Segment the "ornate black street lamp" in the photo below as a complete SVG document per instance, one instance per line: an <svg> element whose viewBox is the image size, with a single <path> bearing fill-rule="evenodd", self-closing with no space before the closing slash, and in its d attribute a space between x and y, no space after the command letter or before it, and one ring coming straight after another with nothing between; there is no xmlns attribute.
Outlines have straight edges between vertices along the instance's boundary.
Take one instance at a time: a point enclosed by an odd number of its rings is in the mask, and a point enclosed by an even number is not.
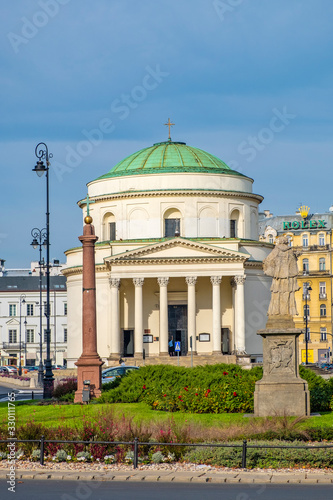
<svg viewBox="0 0 333 500"><path fill-rule="evenodd" d="M52 366L50 356L50 254L50 241L49 218L49 168L50 164L49 160L54 155L49 154L47 145L42 142L35 147L35 154L38 159L37 163L33 171L35 171L40 178L46 172L46 309L45 313L46 319L46 355L45 368L44 383L43 398L48 399L52 398L54 376L53 378ZM46 161L46 167L43 162L44 158ZM41 149L37 149L41 146Z"/></svg>
<svg viewBox="0 0 333 500"><path fill-rule="evenodd" d="M305 362L307 366L308 364L308 344L309 340L308 323L309 314L308 313L308 305L309 291L313 291L309 283L305 283L304 289L305 297L305 312L304 316L305 324L305 334L306 354L306 360Z"/></svg>
<svg viewBox="0 0 333 500"><path fill-rule="evenodd" d="M21 293L19 301L20 305L20 314L19 333L19 374L21 377L22 373L22 364L21 360L22 342L22 331L21 327L22 325L21 318L22 316L21 311L22 303L26 303L25 302L26 295Z"/></svg>
<svg viewBox="0 0 333 500"><path fill-rule="evenodd" d="M45 228L41 229L35 228L30 232L33 238L33 240L31 244L33 247L35 249L39 247L39 297L40 319L40 329L39 333L40 337L39 342L39 351L40 349L39 357L40 359L38 373L38 386L42 388L43 384L44 372L42 354L42 342L43 344L42 335L42 269L44 266L44 262L42 259L42 247L47 248L47 233Z"/></svg>

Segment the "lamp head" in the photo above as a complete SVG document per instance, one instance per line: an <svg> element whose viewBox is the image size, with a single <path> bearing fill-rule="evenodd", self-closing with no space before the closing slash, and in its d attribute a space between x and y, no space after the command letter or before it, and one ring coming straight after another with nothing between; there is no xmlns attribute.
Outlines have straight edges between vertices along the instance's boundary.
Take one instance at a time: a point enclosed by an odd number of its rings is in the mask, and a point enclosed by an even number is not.
<svg viewBox="0 0 333 500"><path fill-rule="evenodd" d="M38 239L34 238L31 244L31 247L32 245L34 249L38 248L39 245L37 240Z"/></svg>
<svg viewBox="0 0 333 500"><path fill-rule="evenodd" d="M44 172L48 171L44 164L42 160L38 160L34 169L31 169L36 172L39 177L43 176Z"/></svg>

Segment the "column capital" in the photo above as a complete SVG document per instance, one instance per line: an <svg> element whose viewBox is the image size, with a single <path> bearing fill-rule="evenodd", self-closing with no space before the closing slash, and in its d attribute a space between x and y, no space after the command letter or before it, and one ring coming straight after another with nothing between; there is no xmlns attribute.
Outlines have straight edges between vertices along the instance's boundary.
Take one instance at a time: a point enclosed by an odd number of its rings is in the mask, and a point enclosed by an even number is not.
<svg viewBox="0 0 333 500"><path fill-rule="evenodd" d="M109 284L111 288L118 288L119 290L120 286L120 278L111 278L110 276L109 280Z"/></svg>
<svg viewBox="0 0 333 500"><path fill-rule="evenodd" d="M187 276L186 278L185 276L185 280L187 284L188 285L195 285L197 281L197 277L195 276Z"/></svg>
<svg viewBox="0 0 333 500"><path fill-rule="evenodd" d="M222 281L222 277L220 276L212 276L211 275L210 280L213 286L214 285L220 285Z"/></svg>
<svg viewBox="0 0 333 500"><path fill-rule="evenodd" d="M161 277L157 278L158 283L160 287L167 286L169 282L169 278L167 277Z"/></svg>
<svg viewBox="0 0 333 500"><path fill-rule="evenodd" d="M137 287L142 287L144 283L144 278L133 278L133 282L136 288Z"/></svg>
<svg viewBox="0 0 333 500"><path fill-rule="evenodd" d="M234 278L235 283L238 285L243 285L245 283L246 277L247 276L236 275Z"/></svg>

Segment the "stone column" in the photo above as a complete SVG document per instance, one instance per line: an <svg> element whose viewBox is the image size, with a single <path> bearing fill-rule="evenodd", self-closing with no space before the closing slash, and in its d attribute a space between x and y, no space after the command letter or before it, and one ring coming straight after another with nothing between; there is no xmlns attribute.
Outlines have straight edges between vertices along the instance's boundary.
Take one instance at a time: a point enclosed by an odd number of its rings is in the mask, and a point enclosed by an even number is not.
<svg viewBox="0 0 333 500"><path fill-rule="evenodd" d="M160 330L159 335L160 355L168 355L168 305L167 290L167 286L170 279L166 277L158 278L158 282L160 289Z"/></svg>
<svg viewBox="0 0 333 500"><path fill-rule="evenodd" d="M75 364L78 368L78 385L74 401L77 402L82 402L82 397L84 386L84 381L89 379L91 397L99 397L101 394L101 367L103 363L97 352L96 310L96 294L95 271L95 242L99 239L95 235L94 226L91 225L92 218L86 215L83 235L78 238L82 243L83 248L82 293L82 354Z"/></svg>
<svg viewBox="0 0 333 500"><path fill-rule="evenodd" d="M185 278L186 282L188 286L188 350L190 353L190 338L192 335L192 347L193 353L196 353L196 305L195 286L197 281L197 277L191 276Z"/></svg>
<svg viewBox="0 0 333 500"><path fill-rule="evenodd" d="M135 287L135 319L134 342L134 351L135 355L142 357L143 351L143 294L143 290L144 278L133 278L133 282Z"/></svg>
<svg viewBox="0 0 333 500"><path fill-rule="evenodd" d="M245 345L245 311L244 290L245 276L235 276L234 280L236 284L235 295L235 346L236 354L246 354Z"/></svg>
<svg viewBox="0 0 333 500"><path fill-rule="evenodd" d="M120 357L120 329L119 306L119 298L120 278L110 278L109 282L111 290L111 353L113 357Z"/></svg>
<svg viewBox="0 0 333 500"><path fill-rule="evenodd" d="M221 354L221 314L220 291L220 285L222 280L222 276L212 276L210 279L213 287L212 294L212 303L213 325L213 330L212 349L213 353Z"/></svg>

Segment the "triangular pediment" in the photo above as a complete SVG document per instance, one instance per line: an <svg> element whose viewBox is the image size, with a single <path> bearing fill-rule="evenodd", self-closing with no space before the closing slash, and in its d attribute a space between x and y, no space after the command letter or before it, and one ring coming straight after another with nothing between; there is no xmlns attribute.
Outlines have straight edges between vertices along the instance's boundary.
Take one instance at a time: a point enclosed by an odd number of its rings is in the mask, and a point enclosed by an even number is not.
<svg viewBox="0 0 333 500"><path fill-rule="evenodd" d="M133 250L120 253L104 259L106 263L115 264L118 262L151 261L162 261L176 259L193 260L210 259L222 259L228 261L234 261L243 262L250 257L248 254L199 242L177 237L169 240L146 246Z"/></svg>
<svg viewBox="0 0 333 500"><path fill-rule="evenodd" d="M19 326L19 320L15 319L16 318L12 318L6 322L6 325L11 326Z"/></svg>

